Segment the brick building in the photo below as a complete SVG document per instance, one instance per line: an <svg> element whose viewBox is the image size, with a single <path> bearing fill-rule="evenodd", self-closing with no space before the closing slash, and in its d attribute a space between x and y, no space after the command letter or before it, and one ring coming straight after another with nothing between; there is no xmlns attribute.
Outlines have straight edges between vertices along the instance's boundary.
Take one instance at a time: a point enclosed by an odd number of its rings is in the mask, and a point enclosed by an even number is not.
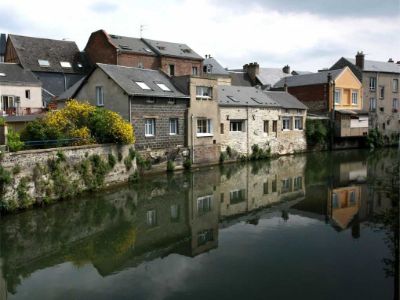
<svg viewBox="0 0 400 300"><path fill-rule="evenodd" d="M400 79L400 60L396 63L390 58L388 62L365 60L365 56L362 52L358 52L355 59L343 57L334 64L331 69L338 68L349 67L357 76L362 83L363 89L363 110L369 111L370 129L375 128L386 137L387 142L394 142L398 141L398 135L400 131L400 89L399 85Z"/></svg>
<svg viewBox="0 0 400 300"><path fill-rule="evenodd" d="M127 37L113 34L109 34L103 30L98 30L90 35L85 50L90 60L93 64L97 63L112 64L149 69L160 70L171 76L192 75L200 75L202 72L203 58L185 44L159 41L142 38Z"/></svg>
<svg viewBox="0 0 400 300"><path fill-rule="evenodd" d="M104 64L98 64L95 70L84 80L80 82L66 93L60 96L60 101L74 98L115 111L131 122L134 127L136 141L135 145L137 150L152 149L166 149L183 147L185 143L186 117L189 97L177 90L171 82L169 77L160 71Z"/></svg>

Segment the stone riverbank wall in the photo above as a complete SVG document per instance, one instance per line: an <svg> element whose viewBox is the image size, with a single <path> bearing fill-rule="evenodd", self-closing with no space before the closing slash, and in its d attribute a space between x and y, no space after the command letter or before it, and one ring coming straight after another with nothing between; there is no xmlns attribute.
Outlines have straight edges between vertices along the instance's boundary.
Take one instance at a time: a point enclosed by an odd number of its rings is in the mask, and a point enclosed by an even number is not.
<svg viewBox="0 0 400 300"><path fill-rule="evenodd" d="M6 153L2 155L0 178L0 212L5 213L28 208L35 205L40 205L75 196L81 192L98 190L105 187L122 183L137 176L136 158L137 154L132 145L124 145L107 144L103 145L91 145L23 151L12 153Z"/></svg>

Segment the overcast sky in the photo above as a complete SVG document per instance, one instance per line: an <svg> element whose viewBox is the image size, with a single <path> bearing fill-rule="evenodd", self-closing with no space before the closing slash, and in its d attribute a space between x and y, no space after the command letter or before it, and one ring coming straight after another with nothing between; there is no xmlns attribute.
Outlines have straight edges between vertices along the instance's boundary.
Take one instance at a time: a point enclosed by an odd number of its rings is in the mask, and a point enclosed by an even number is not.
<svg viewBox="0 0 400 300"><path fill-rule="evenodd" d="M0 32L59 39L65 38L76 41L80 49L84 48L90 33L99 29L103 29L110 33L135 37L140 37L140 24L146 25L143 36L147 38L186 43L200 55L211 54L225 67L237 68L248 62L257 62L263 67L282 67L288 63L292 69L314 71L331 65L341 57L353 57L358 50L365 51L367 59L387 61L390 57L396 61L400 60L400 0L213 0L117 0L71 0L67 1L41 0L0 0Z"/></svg>

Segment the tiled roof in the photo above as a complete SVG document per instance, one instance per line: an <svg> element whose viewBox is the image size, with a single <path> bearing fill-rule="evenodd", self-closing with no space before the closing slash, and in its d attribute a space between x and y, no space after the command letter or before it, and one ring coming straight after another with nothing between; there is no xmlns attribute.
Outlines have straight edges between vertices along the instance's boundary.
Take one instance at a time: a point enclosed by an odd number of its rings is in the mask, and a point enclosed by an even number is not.
<svg viewBox="0 0 400 300"><path fill-rule="evenodd" d="M364 67L363 71L377 72L394 73L399 73L400 75L400 64L387 62L368 60L364 60ZM353 58L344 58L347 60L351 63L355 65L356 63L355 59Z"/></svg>
<svg viewBox="0 0 400 300"><path fill-rule="evenodd" d="M146 39L143 38L142 41L147 44L149 48L159 55L171 56L176 57L193 59L198 60L203 60L203 58L194 51L188 46L186 44L176 43L161 41Z"/></svg>
<svg viewBox="0 0 400 300"><path fill-rule="evenodd" d="M23 67L32 71L68 73L76 73L81 74L87 72L87 63L86 56L80 52L75 42L71 41L57 40L22 36L10 34L8 37L12 43L16 51L21 64ZM44 60L49 62L49 66L45 67L39 65L39 60ZM70 63L71 67L62 67L61 62Z"/></svg>
<svg viewBox="0 0 400 300"><path fill-rule="evenodd" d="M30 85L41 86L41 82L37 79L31 71L22 68L19 64L9 63L0 63L0 84L21 84Z"/></svg>
<svg viewBox="0 0 400 300"><path fill-rule="evenodd" d="M205 73L209 74L220 75L229 76L229 72L221 66L217 60L215 58L206 56L206 57L203 62Z"/></svg>
<svg viewBox="0 0 400 300"><path fill-rule="evenodd" d="M283 78L274 85L274 88L280 88L284 87L285 82L286 83L288 87L297 86L313 85L327 83L328 78L328 74L330 73L332 77L332 79L336 79L338 75L342 73L343 69L340 69L336 70L329 70L323 71L316 73L301 75L297 75Z"/></svg>
<svg viewBox="0 0 400 300"><path fill-rule="evenodd" d="M103 64L98 63L97 66L102 70L116 83L129 95L136 96L140 95L157 97L178 98L190 98L189 96L184 94L177 90L168 77L161 71L113 65ZM135 82L142 82L147 85L150 89L143 89ZM163 91L157 84L163 84L171 91Z"/></svg>

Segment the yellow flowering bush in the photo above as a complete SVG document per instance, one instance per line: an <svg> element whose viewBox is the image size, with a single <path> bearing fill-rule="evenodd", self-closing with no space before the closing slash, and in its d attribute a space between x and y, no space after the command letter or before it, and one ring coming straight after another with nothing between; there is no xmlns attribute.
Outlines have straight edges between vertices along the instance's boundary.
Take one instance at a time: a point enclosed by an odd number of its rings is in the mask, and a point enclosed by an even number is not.
<svg viewBox="0 0 400 300"><path fill-rule="evenodd" d="M22 139L31 141L46 140L79 139L73 143L81 145L93 143L109 143L130 144L135 142L133 126L118 114L109 110L99 108L84 102L80 102L76 100L69 100L65 108L55 111L50 112L43 118L30 123L28 125L22 133Z"/></svg>

